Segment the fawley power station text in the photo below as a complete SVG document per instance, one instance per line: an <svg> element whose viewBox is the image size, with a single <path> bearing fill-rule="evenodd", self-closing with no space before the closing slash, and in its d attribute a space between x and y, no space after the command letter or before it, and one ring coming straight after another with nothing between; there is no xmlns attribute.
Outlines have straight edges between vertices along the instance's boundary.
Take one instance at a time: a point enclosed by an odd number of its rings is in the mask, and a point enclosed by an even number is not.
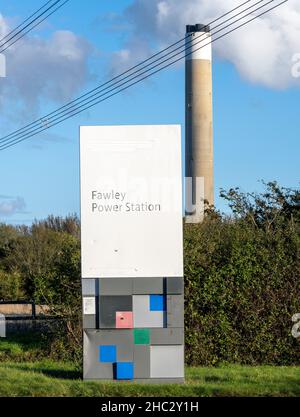
<svg viewBox="0 0 300 417"><path fill-rule="evenodd" d="M138 203L134 203L126 201L126 193L124 192L112 190L107 192L103 192L95 190L93 190L91 194L92 200L92 204L91 208L93 213L99 213L134 212L161 212L161 204L157 204L146 202Z"/></svg>

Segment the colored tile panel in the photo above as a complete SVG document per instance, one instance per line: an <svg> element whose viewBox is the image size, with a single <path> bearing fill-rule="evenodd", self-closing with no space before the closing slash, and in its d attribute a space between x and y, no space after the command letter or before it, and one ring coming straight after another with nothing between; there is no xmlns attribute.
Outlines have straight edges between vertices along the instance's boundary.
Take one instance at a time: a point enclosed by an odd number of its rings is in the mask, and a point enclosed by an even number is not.
<svg viewBox="0 0 300 417"><path fill-rule="evenodd" d="M164 295L150 295L150 311L166 311L166 299Z"/></svg>
<svg viewBox="0 0 300 417"><path fill-rule="evenodd" d="M115 345L101 345L103 346L99 346L99 362L109 363L113 363L116 362L117 358L117 349Z"/></svg>
<svg viewBox="0 0 300 417"><path fill-rule="evenodd" d="M133 313L131 312L116 312L116 328L120 329L121 328L133 328Z"/></svg>
<svg viewBox="0 0 300 417"><path fill-rule="evenodd" d="M148 329L134 329L134 344L139 345L146 345L150 344L150 330Z"/></svg>
<svg viewBox="0 0 300 417"><path fill-rule="evenodd" d="M132 380L134 376L134 366L132 362L117 362L116 365L116 379L121 380Z"/></svg>

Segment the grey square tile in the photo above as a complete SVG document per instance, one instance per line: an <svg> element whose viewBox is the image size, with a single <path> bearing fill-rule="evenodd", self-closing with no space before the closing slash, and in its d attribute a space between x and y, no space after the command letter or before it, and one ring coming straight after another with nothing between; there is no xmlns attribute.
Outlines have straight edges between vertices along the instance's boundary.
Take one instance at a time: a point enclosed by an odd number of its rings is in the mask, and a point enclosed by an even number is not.
<svg viewBox="0 0 300 417"><path fill-rule="evenodd" d="M151 378L150 377L150 346L142 345L134 345L134 378L143 379Z"/></svg>
<svg viewBox="0 0 300 417"><path fill-rule="evenodd" d="M184 327L184 296L182 295L168 295L167 298L167 327L170 328L177 328Z"/></svg>
<svg viewBox="0 0 300 417"><path fill-rule="evenodd" d="M167 278L166 279L166 290L167 294L183 294L184 292L184 282L183 278L177 277L169 277Z"/></svg>
<svg viewBox="0 0 300 417"><path fill-rule="evenodd" d="M184 329L182 328L167 328L161 329L157 328L155 329L151 329L150 334L150 344L153 345L183 345L184 343Z"/></svg>
<svg viewBox="0 0 300 417"><path fill-rule="evenodd" d="M81 280L82 284L82 295L85 296L94 296L98 295L97 292L97 279L83 279Z"/></svg>
<svg viewBox="0 0 300 417"><path fill-rule="evenodd" d="M127 295L132 295L133 291L133 283L131 278L104 278L100 279L100 294L101 296L108 295L120 295L118 296Z"/></svg>
<svg viewBox="0 0 300 417"><path fill-rule="evenodd" d="M150 346L150 374L151 378L184 378L184 347L179 345L173 345L171 346L166 345L162 346Z"/></svg>
<svg viewBox="0 0 300 417"><path fill-rule="evenodd" d="M84 315L83 318L83 329L96 329L96 315Z"/></svg>
<svg viewBox="0 0 300 417"><path fill-rule="evenodd" d="M155 277L153 278L133 278L133 293L134 295L153 294L163 294L164 292L164 278L159 278Z"/></svg>

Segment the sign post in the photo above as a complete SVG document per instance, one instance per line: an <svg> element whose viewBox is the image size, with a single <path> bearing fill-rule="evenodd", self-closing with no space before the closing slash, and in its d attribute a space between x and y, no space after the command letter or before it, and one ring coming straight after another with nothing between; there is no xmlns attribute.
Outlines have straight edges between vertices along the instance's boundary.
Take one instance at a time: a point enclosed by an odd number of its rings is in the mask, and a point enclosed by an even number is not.
<svg viewBox="0 0 300 417"><path fill-rule="evenodd" d="M83 328L84 336L84 379L127 380L158 382L181 382L184 378L184 324L182 206L182 162L180 126L169 125L163 126L85 126L80 128L82 265Z"/></svg>

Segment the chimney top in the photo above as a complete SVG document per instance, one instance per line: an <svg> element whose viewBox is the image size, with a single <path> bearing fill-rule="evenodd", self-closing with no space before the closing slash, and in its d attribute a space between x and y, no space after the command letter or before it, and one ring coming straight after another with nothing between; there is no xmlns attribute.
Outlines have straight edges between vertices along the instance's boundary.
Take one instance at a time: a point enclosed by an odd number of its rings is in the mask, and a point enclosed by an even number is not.
<svg viewBox="0 0 300 417"><path fill-rule="evenodd" d="M194 25L187 25L186 28L186 33L201 32L210 32L210 26L208 25L200 24L196 24Z"/></svg>

